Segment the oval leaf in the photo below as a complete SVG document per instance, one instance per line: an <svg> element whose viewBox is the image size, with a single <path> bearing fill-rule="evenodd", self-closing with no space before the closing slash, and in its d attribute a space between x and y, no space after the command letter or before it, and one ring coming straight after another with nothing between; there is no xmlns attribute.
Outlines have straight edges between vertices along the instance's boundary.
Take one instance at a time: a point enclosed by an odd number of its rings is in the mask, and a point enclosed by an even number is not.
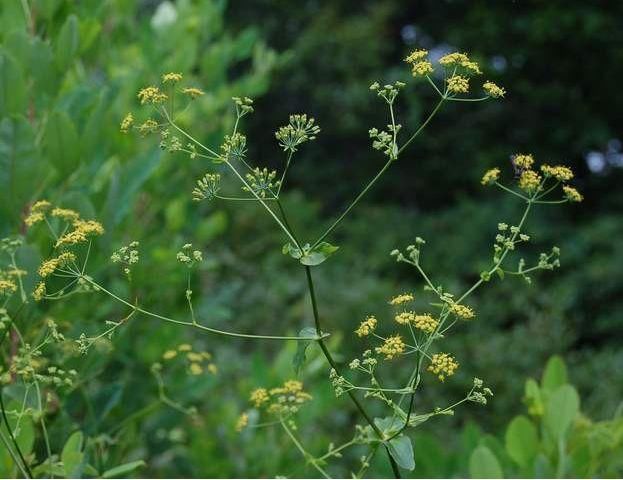
<svg viewBox="0 0 623 480"><path fill-rule="evenodd" d="M563 385L554 391L547 402L544 419L544 424L557 441L564 438L576 417L579 413L580 402L578 394L574 387L570 385Z"/></svg>
<svg viewBox="0 0 623 480"><path fill-rule="evenodd" d="M471 478L503 478L503 474L502 469L496 457L488 447L481 445L474 450L471 455L469 461L469 469Z"/></svg>
<svg viewBox="0 0 623 480"><path fill-rule="evenodd" d="M414 453L412 443L410 438L404 435L393 438L389 443L389 450L392 457L400 467L410 471L415 469Z"/></svg>
<svg viewBox="0 0 623 480"><path fill-rule="evenodd" d="M539 441L536 427L529 419L524 416L517 416L511 422L506 430L505 439L506 450L511 458L521 466L523 467L529 464L537 454Z"/></svg>

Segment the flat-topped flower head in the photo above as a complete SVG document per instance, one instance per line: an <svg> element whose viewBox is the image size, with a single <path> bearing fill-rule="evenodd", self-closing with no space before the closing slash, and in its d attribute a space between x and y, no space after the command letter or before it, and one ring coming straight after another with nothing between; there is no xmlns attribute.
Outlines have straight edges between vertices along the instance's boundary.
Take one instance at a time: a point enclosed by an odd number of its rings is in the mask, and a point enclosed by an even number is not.
<svg viewBox="0 0 623 480"><path fill-rule="evenodd" d="M128 113L123 119L120 125L120 131L123 133L128 133L129 129L130 129L134 122L134 118L132 113Z"/></svg>
<svg viewBox="0 0 623 480"><path fill-rule="evenodd" d="M415 63L412 66L412 73L413 77L424 76L431 74L434 70L431 62L423 60Z"/></svg>
<svg viewBox="0 0 623 480"><path fill-rule="evenodd" d="M469 80L467 77L460 75L454 75L446 80L447 86L448 91L455 94L468 93L469 91Z"/></svg>
<svg viewBox="0 0 623 480"><path fill-rule="evenodd" d="M521 173L519 180L519 188L529 194L534 193L539 187L541 183L542 178L539 174L532 170L526 170Z"/></svg>
<svg viewBox="0 0 623 480"><path fill-rule="evenodd" d="M390 305L394 305L395 306L400 305L411 302L414 300L414 295L410 293L403 293L392 298L389 302Z"/></svg>
<svg viewBox="0 0 623 480"><path fill-rule="evenodd" d="M433 333L437 328L439 322L429 314L423 314L421 315L415 315L415 316L412 322L413 326L418 329L426 333Z"/></svg>
<svg viewBox="0 0 623 480"><path fill-rule="evenodd" d="M376 347L375 350L378 354L384 355L386 360L390 360L401 354L406 350L406 346L402 339L401 335L395 335L387 338L381 347Z"/></svg>
<svg viewBox="0 0 623 480"><path fill-rule="evenodd" d="M359 326L355 331L357 336L361 337L370 335L376 328L377 324L377 319L373 316L368 316L365 320L361 322Z"/></svg>
<svg viewBox="0 0 623 480"><path fill-rule="evenodd" d="M563 187L563 191L566 199L570 201L571 202L580 202L583 200L583 196L580 194L578 190L572 187L565 185Z"/></svg>
<svg viewBox="0 0 623 480"><path fill-rule="evenodd" d="M270 398L268 392L266 388L258 388L251 392L250 401L256 408L261 406L267 402Z"/></svg>
<svg viewBox="0 0 623 480"><path fill-rule="evenodd" d="M495 183L499 178L501 172L499 168L494 168L489 170L482 176L481 183L483 185L491 185Z"/></svg>
<svg viewBox="0 0 623 480"><path fill-rule="evenodd" d="M504 97L506 93L505 89L490 81L486 81L483 85L484 90L487 95L493 98L499 98Z"/></svg>
<svg viewBox="0 0 623 480"><path fill-rule="evenodd" d="M449 308L450 312L461 318L466 320L471 319L475 317L475 312L471 307L456 303L452 303Z"/></svg>
<svg viewBox="0 0 623 480"><path fill-rule="evenodd" d="M157 87L153 86L149 86L144 88L139 91L137 95L142 105L147 104L158 104L162 103L169 97L164 93Z"/></svg>
<svg viewBox="0 0 623 480"><path fill-rule="evenodd" d="M467 54L456 52L454 52L443 56L439 59L439 63L445 67L462 67L465 73L472 74L480 74L482 73L477 62L472 61Z"/></svg>
<svg viewBox="0 0 623 480"><path fill-rule="evenodd" d="M453 375L458 368L459 364L452 356L446 353L437 353L432 356L431 363L427 369L429 371L438 377L440 381L444 381L447 377Z"/></svg>
<svg viewBox="0 0 623 480"><path fill-rule="evenodd" d="M405 58L405 62L410 64L414 64L424 59L428 56L428 50L422 49L417 49L412 52Z"/></svg>
<svg viewBox="0 0 623 480"><path fill-rule="evenodd" d="M192 99L195 99L206 94L201 89L192 87L188 87L190 88L183 88L182 93L188 96Z"/></svg>
<svg viewBox="0 0 623 480"><path fill-rule="evenodd" d="M162 75L162 83L166 84L167 83L177 83L181 81L183 77L184 76L180 73L170 72L171 73L166 73Z"/></svg>
<svg viewBox="0 0 623 480"><path fill-rule="evenodd" d="M406 325L413 322L415 318L415 314L414 312L406 311L407 312L402 312L397 314L394 319L397 323L402 325Z"/></svg>
<svg viewBox="0 0 623 480"><path fill-rule="evenodd" d="M554 166L546 165L546 164L541 166L541 170L546 177L552 177L559 181L566 182L570 180L574 177L573 171L569 167L558 165Z"/></svg>
<svg viewBox="0 0 623 480"><path fill-rule="evenodd" d="M516 169L525 170L532 168L534 162L534 158L532 154L517 154L513 156L513 163Z"/></svg>

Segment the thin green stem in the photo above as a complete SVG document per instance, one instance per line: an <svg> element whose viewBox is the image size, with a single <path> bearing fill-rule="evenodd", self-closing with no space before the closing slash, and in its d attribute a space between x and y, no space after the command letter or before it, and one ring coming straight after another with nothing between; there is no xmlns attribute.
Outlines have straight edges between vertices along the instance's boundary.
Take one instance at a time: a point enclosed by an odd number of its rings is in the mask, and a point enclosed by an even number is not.
<svg viewBox="0 0 623 480"><path fill-rule="evenodd" d="M329 479L331 478L318 464L316 459L306 451L296 437L287 426L283 420L279 420L281 425L297 448L305 459L320 473L325 478Z"/></svg>

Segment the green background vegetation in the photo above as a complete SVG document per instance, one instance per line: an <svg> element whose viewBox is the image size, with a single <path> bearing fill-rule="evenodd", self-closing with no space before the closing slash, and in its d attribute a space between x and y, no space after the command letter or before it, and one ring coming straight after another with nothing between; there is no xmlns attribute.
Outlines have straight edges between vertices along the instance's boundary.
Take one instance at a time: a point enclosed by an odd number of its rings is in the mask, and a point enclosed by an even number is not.
<svg viewBox="0 0 623 480"><path fill-rule="evenodd" d="M565 436L568 453L562 475L621 475L622 422L590 423L614 418L623 396L623 220L623 155L620 121L623 68L623 4L553 0L546 2L415 1L352 1L182 0L173 3L143 0L5 0L0 6L0 234L24 233L23 218L29 204L42 197L101 221L108 232L98 243L91 265L93 275L127 297L138 297L153 310L180 317L186 314L185 274L174 255L187 241L202 249L207 260L193 281L197 315L214 327L237 331L294 334L312 323L303 274L281 251L283 240L257 206L191 202L193 182L210 167L203 162L161 152L154 141L138 141L119 132L119 120L136 106L136 91L166 71L181 71L208 92L188 113L187 124L205 144L216 145L232 125L231 96L244 95L256 98L256 113L244 119L250 157L260 166L281 168L283 160L272 132L293 112L313 115L323 130L316 141L300 152L291 172L285 201L295 228L316 235L378 169L383 159L369 147L368 128L384 123L384 111L367 87L374 81L391 82L410 76L401 59L413 48L469 51L508 93L506 100L468 106L452 103L441 112L415 144L332 237L340 252L316 272L318 295L333 347L346 362L362 348L351 332L364 315L375 311L394 293L421 286L412 269L395 263L388 253L420 236L426 239L426 266L451 292L471 284L487 261L498 221L513 222L520 208L513 199L480 187L479 178L488 167L508 167L512 152L532 152L540 160L572 166L586 200L582 204L539 209L527 227L534 240L528 255L559 245L562 269L536 276L531 286L516 280L494 281L472 301L479 318L447 339L447 348L462 362L460 372L443 385L427 387L418 400L425 410L462 396L473 375L485 379L496 395L485 408L470 404L455 415L423 425L413 437L418 476L469 476L471 461L491 468L473 475L555 475L561 462L553 429ZM100 472L133 460L147 461L133 476L239 476L310 475L297 453L278 429L233 431L251 388L279 383L291 376L295 345L221 339L136 317L110 342L102 342L85 357L56 353L85 378L49 413L52 448L58 454L71 433L80 429L93 447L89 461ZM314 347L300 375L315 398L301 416L301 435L310 450L319 453L332 441L347 441L358 416L345 398L335 399L327 380L327 366ZM57 304L30 305L20 318L26 325L53 316L68 337L101 332L105 321L122 319L128 313L103 298L85 295ZM220 372L215 376L166 375L168 394L181 404L198 408L199 421L157 403L157 386L148 370L164 351L184 341L213 353ZM559 354L566 362L542 388L545 411L551 394L574 398L567 381L578 389L582 410L572 423L530 416L524 386L526 377L539 378L550 355ZM430 89L410 81L398 107L403 125L418 125L433 104ZM112 250L132 240L141 241L141 260L130 288L108 259ZM332 471L347 476L362 452L354 448ZM23 261L32 267L47 254L36 237ZM517 451L512 439L538 435L537 451ZM379 456L369 474L388 475L386 462ZM0 455L0 475L10 475L10 461ZM129 417L156 402L148 414ZM43 459L38 435L33 450Z"/></svg>

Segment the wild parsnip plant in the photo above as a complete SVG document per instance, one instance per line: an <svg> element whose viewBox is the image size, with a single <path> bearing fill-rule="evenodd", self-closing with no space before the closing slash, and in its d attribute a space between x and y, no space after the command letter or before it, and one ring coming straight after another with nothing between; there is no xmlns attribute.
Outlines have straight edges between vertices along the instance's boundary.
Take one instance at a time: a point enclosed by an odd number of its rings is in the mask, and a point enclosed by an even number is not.
<svg viewBox="0 0 623 480"><path fill-rule="evenodd" d="M284 237L283 253L299 264L306 279L314 324L295 336L263 331L260 322L256 332L239 332L214 328L193 311L193 269L204 260L201 251L186 243L176 257L188 273L185 294L188 306L188 318L173 318L144 307L140 298L124 298L89 274L88 263L93 238L103 233L104 225L43 200L33 204L25 221L30 229L43 228L50 234L52 255L39 265L40 282L31 294L35 301L60 301L78 293L108 296L127 308L127 317L111 323L98 335L74 339L79 351L85 354L100 337L112 337L131 317L141 316L216 335L262 341L298 341L295 361L300 368L309 345L318 344L328 364L327 377L338 397L347 396L359 413L363 424L356 426L351 440L339 446L331 444L323 455L307 451L304 439L299 438L296 413L314 398L299 379L289 379L281 385L262 385L250 393L250 409L241 414L235 429L280 426L307 464L321 476L329 478L329 461L341 458L342 451L359 444L368 450L354 476L363 477L377 451L384 452L397 479L401 469L414 470L415 460L409 434L421 424L440 415L453 415L458 407L470 402L485 405L494 394L482 379L474 378L463 397L429 411L416 410L417 393L424 382L443 382L461 368L462 361L443 349L444 339L456 328L480 319L469 303L471 294L495 278L520 277L529 283L532 275L541 270L551 270L559 266L559 249L554 247L534 261L520 259L516 265L510 265L514 253L531 240L526 228L530 212L538 206L581 201L583 196L569 184L574 174L565 166L541 164L538 168L532 154L514 154L506 172L500 167L485 172L482 182L516 198L525 207L520 219L499 221L492 245L490 266L480 273L477 281L463 292L454 292L436 282L425 260L425 241L417 236L413 244L390 252L397 262L410 264L425 286L420 291L415 280L412 292L399 292L388 301L394 311L390 319L371 314L353 327L349 340L362 346L360 355L345 362L336 361L325 340L331 333L330 320L324 319L315 289L313 271L336 253L339 247L329 242L334 231L390 167L399 168L399 160L443 106L451 102L476 103L503 98L506 90L490 81L481 81L481 67L464 53L443 55L434 66L425 50L415 50L406 59L414 78L429 86L439 98L424 121L413 129L400 124L396 102L406 84L399 81L385 85L375 82L369 88L387 110L387 125L369 130L371 145L385 161L374 176L316 239L292 228L281 196L298 151L322 132L315 119L305 114L294 114L274 134L284 157L281 171L270 170L247 157L247 139L242 129L243 118L255 111L251 98L234 96L235 124L220 146L207 146L183 126L183 112L206 94L199 87L185 84L182 73L164 73L158 85L147 86L137 93L141 109L127 114L121 123L121 131L144 137L158 137L162 149L205 164L209 169L189 193L197 202L222 201L258 204ZM41 382L70 387L76 373L46 366L45 372L34 359L47 345L64 339L53 322L49 322L40 342L34 348L25 342L0 374L3 383L12 383L14 374L38 391ZM189 415L197 414L166 396L162 370L175 367L193 375L214 374L217 368L208 352L193 352L191 345L183 345L163 352L162 361L152 367L162 402ZM25 304L28 300L14 256L20 240L4 242L3 251L10 260L0 279L0 291L7 300L17 294ZM128 281L132 281L132 269L141 259L139 239L111 252L111 263L117 264ZM13 438L1 437L24 474L30 476L28 459L23 459ZM20 332L16 323L1 310L0 332ZM385 416L372 418L367 401L383 405ZM221 180L227 175L238 183L239 191L229 191ZM415 307L416 297L425 300L429 307L422 311ZM387 365L403 364L387 375ZM41 408L38 418L44 426L45 417ZM410 372L400 380L394 372Z"/></svg>

